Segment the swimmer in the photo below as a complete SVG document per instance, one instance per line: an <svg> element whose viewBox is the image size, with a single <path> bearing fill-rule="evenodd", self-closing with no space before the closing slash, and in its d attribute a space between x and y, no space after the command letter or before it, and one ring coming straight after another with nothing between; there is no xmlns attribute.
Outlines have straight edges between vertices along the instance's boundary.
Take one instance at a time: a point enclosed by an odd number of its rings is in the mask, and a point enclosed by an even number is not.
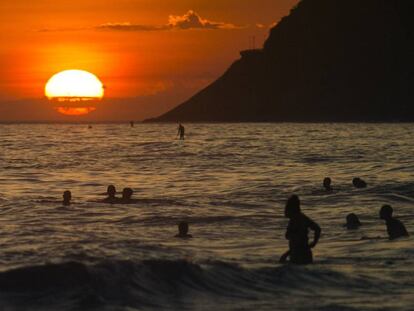
<svg viewBox="0 0 414 311"><path fill-rule="evenodd" d="M104 203L115 203L117 198L116 199L115 193L116 195L116 189L114 185L109 185L107 188L107 193L108 197L103 200Z"/></svg>
<svg viewBox="0 0 414 311"><path fill-rule="evenodd" d="M285 217L289 218L289 222L286 233L286 239L289 240L289 250L280 257L280 262L286 262L288 257L290 258L290 262L296 264L309 264L313 262L313 257L311 249L315 247L319 240L321 232L321 227L301 212L300 205L300 201L298 195L292 195L287 201L285 209ZM314 239L310 244L308 238L308 231L310 228L314 233Z"/></svg>
<svg viewBox="0 0 414 311"><path fill-rule="evenodd" d="M353 178L352 182L355 188L365 188L367 187L367 183L365 181L358 177L354 178Z"/></svg>
<svg viewBox="0 0 414 311"><path fill-rule="evenodd" d="M69 206L71 204L70 200L71 202L71 192L67 190L68 191L64 191L63 196L63 200L62 204L65 206Z"/></svg>
<svg viewBox="0 0 414 311"><path fill-rule="evenodd" d="M326 190L327 191L333 191L333 189L331 185L331 181L332 182L330 177L325 177L323 181L323 186Z"/></svg>
<svg viewBox="0 0 414 311"><path fill-rule="evenodd" d="M133 203L132 199L133 191L131 188L124 188L122 194L121 203L125 204L132 203Z"/></svg>
<svg viewBox="0 0 414 311"><path fill-rule="evenodd" d="M188 234L189 228L189 226L187 222L183 221L178 224L178 229L179 233L174 237L183 238L192 238L192 235Z"/></svg>
<svg viewBox="0 0 414 311"><path fill-rule="evenodd" d="M180 140L184 140L185 138L185 130L184 126L180 123L178 127L178 131L177 135L179 135Z"/></svg>
<svg viewBox="0 0 414 311"><path fill-rule="evenodd" d="M392 240L402 237L408 237L409 235L404 225L401 221L397 219L392 217L393 212L393 208L389 205L383 205L379 213L379 218L385 220L388 234L389 235L389 239Z"/></svg>
<svg viewBox="0 0 414 311"><path fill-rule="evenodd" d="M352 230L357 229L362 225L357 215L353 213L351 213L346 216L346 224L344 225L348 230Z"/></svg>

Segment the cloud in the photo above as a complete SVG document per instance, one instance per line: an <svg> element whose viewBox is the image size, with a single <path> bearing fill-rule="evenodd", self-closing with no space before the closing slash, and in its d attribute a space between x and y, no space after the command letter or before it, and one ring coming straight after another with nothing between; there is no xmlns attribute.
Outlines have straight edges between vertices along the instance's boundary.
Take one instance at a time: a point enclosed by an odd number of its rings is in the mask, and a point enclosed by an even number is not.
<svg viewBox="0 0 414 311"><path fill-rule="evenodd" d="M106 23L95 27L95 29L99 30L116 31L132 31L130 32L137 31L154 31L165 30L169 28L168 26L163 25L159 26L155 25L148 25L134 24L127 22L123 22L125 23Z"/></svg>
<svg viewBox="0 0 414 311"><path fill-rule="evenodd" d="M279 22L274 22L270 24L269 27L270 28L271 28L275 27L278 23Z"/></svg>
<svg viewBox="0 0 414 311"><path fill-rule="evenodd" d="M245 26L239 26L234 24L222 22L211 21L202 17L193 10L190 10L183 15L169 15L168 24L156 25L149 25L126 22L108 22L94 27L74 28L44 28L36 30L39 32L54 32L77 31L91 30L106 31L133 32L143 32L156 31L177 30L204 29L216 30L221 29L238 29L245 28Z"/></svg>
<svg viewBox="0 0 414 311"><path fill-rule="evenodd" d="M35 30L37 32L67 32L82 31L90 29L91 28L87 28L83 27L85 28L43 28Z"/></svg>
<svg viewBox="0 0 414 311"><path fill-rule="evenodd" d="M193 10L189 10L186 14L182 15L170 15L169 17L168 24L160 25L150 25L136 24L128 22L116 23L105 23L94 28L98 30L111 31L123 31L127 32L152 31L179 30L202 29L236 29L245 28L242 26L238 26L230 23L211 21L203 18Z"/></svg>
<svg viewBox="0 0 414 311"><path fill-rule="evenodd" d="M229 29L233 29L240 28L240 26L235 26L237 25L221 22L210 21L201 17L193 10L189 10L187 13L181 16L173 15L169 15L169 26L174 29Z"/></svg>
<svg viewBox="0 0 414 311"><path fill-rule="evenodd" d="M256 28L259 29L270 29L274 27L279 23L277 22L272 22L271 24L257 23L255 25Z"/></svg>

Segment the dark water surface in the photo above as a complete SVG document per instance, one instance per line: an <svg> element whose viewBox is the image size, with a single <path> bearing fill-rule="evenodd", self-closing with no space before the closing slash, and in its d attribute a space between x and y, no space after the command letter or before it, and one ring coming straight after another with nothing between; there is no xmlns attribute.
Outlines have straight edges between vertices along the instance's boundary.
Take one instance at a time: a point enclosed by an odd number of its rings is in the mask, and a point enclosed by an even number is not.
<svg viewBox="0 0 414 311"><path fill-rule="evenodd" d="M392 242L385 239L385 226L378 218L379 207L387 203L394 207L396 216L404 222L409 232L414 234L414 124L186 124L187 140L176 141L176 125L140 124L131 129L128 125L110 124L95 125L89 130L86 125L46 125L0 125L0 310L336 310L414 310L414 237ZM284 201L292 192L300 195L305 213L320 224L323 231L321 240L314 253L317 264L304 267L278 265L278 257L288 248L284 233L287 221L283 216ZM119 192L124 187L133 187L138 203L127 205L111 205L99 203L108 184L115 184ZM174 238L177 222L188 219L194 239L182 240ZM343 226L345 217L350 212L358 213L363 224L360 230L346 231ZM329 195L320 189L324 176L331 176L335 191ZM60 203L63 190L71 190L74 204L64 208ZM369 185L367 189L353 189L351 179L357 176L362 177Z"/></svg>

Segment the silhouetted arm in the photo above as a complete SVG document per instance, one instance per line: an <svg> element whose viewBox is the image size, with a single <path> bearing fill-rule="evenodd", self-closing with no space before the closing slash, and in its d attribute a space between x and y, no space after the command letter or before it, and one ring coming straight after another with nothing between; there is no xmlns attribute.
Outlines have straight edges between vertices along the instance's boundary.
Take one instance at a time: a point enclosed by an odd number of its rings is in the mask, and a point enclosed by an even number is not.
<svg viewBox="0 0 414 311"><path fill-rule="evenodd" d="M394 219L391 220L387 222L387 230L389 237L390 240L393 240L401 237L405 237L409 236L409 235L403 223L399 220L394 218Z"/></svg>
<svg viewBox="0 0 414 311"><path fill-rule="evenodd" d="M403 226L405 225L401 223L402 227L403 235L404 236L408 237L409 235L409 234L405 226Z"/></svg>
<svg viewBox="0 0 414 311"><path fill-rule="evenodd" d="M285 263L287 262L287 258L288 258L290 254L290 250L287 251L280 257L279 262L281 263Z"/></svg>
<svg viewBox="0 0 414 311"><path fill-rule="evenodd" d="M408 237L409 235L407 230L406 229L406 228L402 222L398 220L395 225L394 229L389 232L390 239L395 239L401 237Z"/></svg>
<svg viewBox="0 0 414 311"><path fill-rule="evenodd" d="M314 238L313 242L309 244L310 249L311 248L315 247L318 242L320 238L321 233L321 229L319 225L310 219L308 219L309 221L309 228L314 231Z"/></svg>

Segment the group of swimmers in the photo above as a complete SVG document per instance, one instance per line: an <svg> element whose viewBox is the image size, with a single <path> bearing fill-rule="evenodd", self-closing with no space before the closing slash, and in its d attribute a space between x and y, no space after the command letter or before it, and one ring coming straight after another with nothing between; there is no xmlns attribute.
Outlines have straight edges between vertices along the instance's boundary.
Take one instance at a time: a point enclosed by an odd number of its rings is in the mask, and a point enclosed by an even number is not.
<svg viewBox="0 0 414 311"><path fill-rule="evenodd" d="M290 257L290 263L299 264L309 264L313 262L312 248L316 246L319 240L321 233L321 229L319 225L300 211L300 198L296 195L292 195L287 201L285 208L285 217L289 218L289 221L285 236L289 243L289 250L280 257L280 262L283 263L287 262L287 258ZM402 237L408 237L409 235L403 223L399 220L393 217L393 208L389 205L383 205L380 210L379 214L379 218L385 221L388 235L390 240L393 240ZM357 229L361 224L356 214L352 213L346 216L346 225L347 229ZM313 242L309 243L308 233L310 229L314 232L314 237Z"/></svg>
<svg viewBox="0 0 414 311"><path fill-rule="evenodd" d="M313 262L312 248L316 247L321 235L321 227L309 217L302 213L300 205L300 198L296 195L292 195L286 202L284 214L289 220L285 236L288 241L289 249L280 258L280 263L286 263L289 257L289 262L295 264L309 264ZM390 240L409 236L404 224L399 220L393 217L393 208L389 205L383 205L380 210L379 214L379 218L385 221L388 235ZM101 201L102 203L119 204L123 204L136 203L132 198L133 192L132 188L125 188L123 189L121 198L116 197L116 189L114 185L107 186L107 197ZM350 230L357 229L362 225L358 217L354 212L347 215L345 227ZM183 221L178 224L178 234L174 237L181 238L193 238L189 233L189 224ZM365 188L368 184L360 178L353 178L353 185L357 188ZM323 187L328 191L334 191L331 185L332 180L327 176L323 181ZM71 192L66 190L63 194L63 205L68 206L71 200ZM308 233L310 229L314 234L313 241L309 243Z"/></svg>
<svg viewBox="0 0 414 311"><path fill-rule="evenodd" d="M353 178L352 183L354 187L360 189L365 188L367 187L367 183L362 179L358 177L354 177L356 178ZM323 181L323 187L328 191L332 191L334 190L332 186L332 181L330 177L325 177Z"/></svg>
<svg viewBox="0 0 414 311"><path fill-rule="evenodd" d="M122 192L122 196L120 198L115 196L117 192L114 185L109 185L106 192L107 196L106 198L100 201L101 203L118 204L127 204L136 203L136 200L132 199L133 191L131 188L124 188ZM189 223L183 221L178 224L178 234L174 237L183 238L192 238L192 235L188 234L189 228ZM67 190L63 194L63 199L62 204L65 206L70 206L72 197L71 191Z"/></svg>
<svg viewBox="0 0 414 311"><path fill-rule="evenodd" d="M107 188L107 197L101 201L99 201L103 203L116 204L129 204L136 203L136 200L132 199L133 191L131 188L124 188L122 192L122 196L120 198L115 196L117 192L114 185L109 185ZM70 191L66 190L68 191L64 191L63 196L63 200L62 204L65 206L69 206L71 204L71 200L72 196Z"/></svg>
<svg viewBox="0 0 414 311"><path fill-rule="evenodd" d="M313 262L312 248L314 248L318 242L321 234L321 229L318 224L301 212L300 205L300 198L296 195L292 195L287 201L285 208L285 217L289 218L289 221L285 236L289 243L289 250L280 257L280 263L286 263L289 257L290 263L299 264L309 264ZM379 218L385 221L386 226L389 239L392 240L402 237L408 237L409 235L403 223L399 220L393 217L393 208L389 205L383 205L379 212ZM357 229L362 225L358 217L354 212L347 215L345 227L350 230ZM357 188L367 188L367 183L359 177L353 179L352 184ZM323 181L323 185L326 191L333 191L331 178L327 177ZM314 237L313 242L309 243L308 233L310 229L314 232Z"/></svg>

